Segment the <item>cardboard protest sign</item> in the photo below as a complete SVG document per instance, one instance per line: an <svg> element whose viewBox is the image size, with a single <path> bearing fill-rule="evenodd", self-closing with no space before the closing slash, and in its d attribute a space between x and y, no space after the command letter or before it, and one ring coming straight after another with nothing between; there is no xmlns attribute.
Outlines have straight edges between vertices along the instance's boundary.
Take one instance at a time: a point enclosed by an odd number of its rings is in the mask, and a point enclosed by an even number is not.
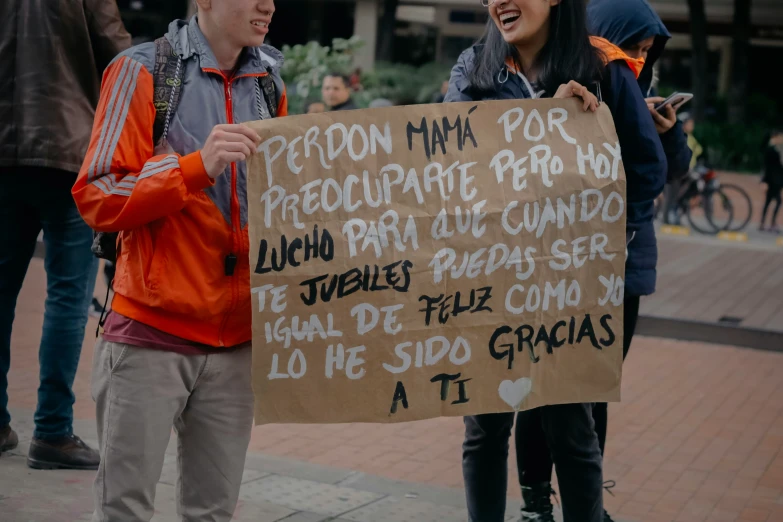
<svg viewBox="0 0 783 522"><path fill-rule="evenodd" d="M527 409L548 404L618 400L621 374L626 181L611 113L604 105L595 113L583 113L579 102L573 99L446 104L318 114L251 123L264 140L248 163L251 284L253 295L253 374L257 422L389 422Z"/></svg>

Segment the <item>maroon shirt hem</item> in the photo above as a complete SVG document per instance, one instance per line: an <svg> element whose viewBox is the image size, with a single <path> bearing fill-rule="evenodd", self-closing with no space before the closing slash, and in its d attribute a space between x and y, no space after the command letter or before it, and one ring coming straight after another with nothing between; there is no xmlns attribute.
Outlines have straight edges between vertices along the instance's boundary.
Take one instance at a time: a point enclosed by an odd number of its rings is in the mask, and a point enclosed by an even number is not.
<svg viewBox="0 0 783 522"><path fill-rule="evenodd" d="M231 347L215 347L188 340L162 331L135 320L126 317L114 311L109 311L104 324L103 339L112 342L144 348L169 351L185 355L206 355L218 353L224 353L250 346L250 341Z"/></svg>

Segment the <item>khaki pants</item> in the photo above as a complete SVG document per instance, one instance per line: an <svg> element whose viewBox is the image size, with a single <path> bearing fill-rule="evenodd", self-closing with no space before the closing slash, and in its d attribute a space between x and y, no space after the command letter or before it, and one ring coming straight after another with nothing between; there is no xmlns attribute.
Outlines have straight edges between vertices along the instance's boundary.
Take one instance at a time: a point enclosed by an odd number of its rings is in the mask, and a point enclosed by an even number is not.
<svg viewBox="0 0 783 522"><path fill-rule="evenodd" d="M177 432L178 450L177 512L184 522L227 521L231 519L237 502L253 420L253 398L251 384L251 352L249 345L226 353L203 355L188 355L109 342L101 339L96 343L93 367L92 394L96 404L101 461L94 485L95 509L92 522L112 522L149 521L153 515L156 485L160 477L172 427Z"/></svg>

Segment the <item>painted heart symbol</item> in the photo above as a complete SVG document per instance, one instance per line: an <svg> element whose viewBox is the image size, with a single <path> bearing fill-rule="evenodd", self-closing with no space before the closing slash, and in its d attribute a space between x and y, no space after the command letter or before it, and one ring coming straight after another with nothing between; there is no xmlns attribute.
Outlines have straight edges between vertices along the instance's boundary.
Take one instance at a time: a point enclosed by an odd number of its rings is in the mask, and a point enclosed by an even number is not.
<svg viewBox="0 0 783 522"><path fill-rule="evenodd" d="M515 381L505 380L501 382L498 390L500 397L516 411L518 411L521 404L530 392L532 388L532 381L526 376Z"/></svg>

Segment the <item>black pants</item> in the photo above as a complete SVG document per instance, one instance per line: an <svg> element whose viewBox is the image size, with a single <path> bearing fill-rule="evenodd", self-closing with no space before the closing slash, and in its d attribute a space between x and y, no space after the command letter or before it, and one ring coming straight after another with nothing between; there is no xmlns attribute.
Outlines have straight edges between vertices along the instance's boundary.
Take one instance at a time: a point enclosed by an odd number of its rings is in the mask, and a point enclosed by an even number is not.
<svg viewBox="0 0 783 522"><path fill-rule="evenodd" d="M526 486L551 480L553 464L551 454L551 447L548 451L547 438L542 427L543 421L541 411L545 408L538 408L529 411L519 412L517 416L515 435L519 480L521 485ZM640 300L639 296L626 296L624 303L624 331L623 360L626 357L634 334L638 317ZM603 456L607 435L608 407L607 403L596 403L592 409L592 416L601 454ZM557 479L560 481L560 472Z"/></svg>
<svg viewBox="0 0 783 522"><path fill-rule="evenodd" d="M603 515L602 492L602 464L600 451L591 413L592 403L547 406L536 409L540 420L540 430L543 443L541 451L551 452L550 474L553 460L558 475L565 522L601 522ZM465 417L466 432L463 447L463 471L470 522L502 522L505 518L508 470L507 465L510 435L514 417L513 412Z"/></svg>
<svg viewBox="0 0 783 522"><path fill-rule="evenodd" d="M770 205L775 200L776 205L772 215L771 226L776 226L777 216L781 206L783 187L779 187L770 185L767 188L765 203L763 208L761 224L763 225L766 221L767 212Z"/></svg>

